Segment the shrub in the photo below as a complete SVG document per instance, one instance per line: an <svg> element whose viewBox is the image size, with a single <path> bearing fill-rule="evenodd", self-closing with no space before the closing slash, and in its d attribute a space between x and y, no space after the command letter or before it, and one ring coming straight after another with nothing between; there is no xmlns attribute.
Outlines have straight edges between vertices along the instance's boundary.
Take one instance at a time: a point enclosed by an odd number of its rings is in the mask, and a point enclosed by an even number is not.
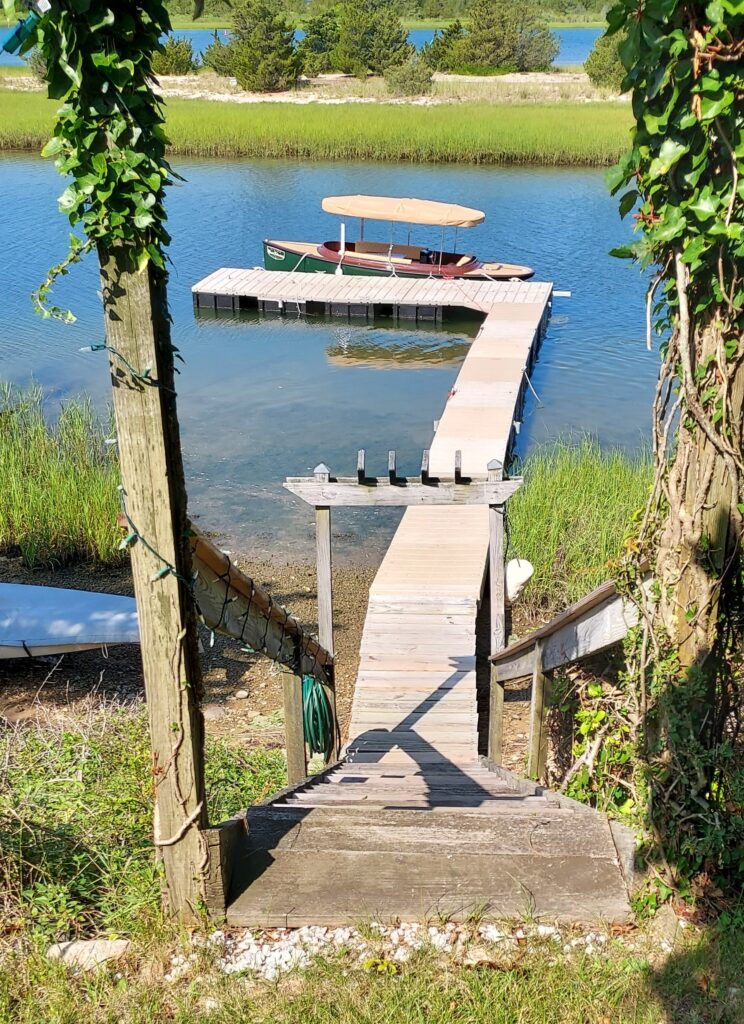
<svg viewBox="0 0 744 1024"><path fill-rule="evenodd" d="M585 63L584 68L592 83L599 88L604 88L619 93L626 73L620 58L618 49L623 37L602 35L596 41Z"/></svg>
<svg viewBox="0 0 744 1024"><path fill-rule="evenodd" d="M169 36L162 50L154 55L152 63L153 71L158 75L186 75L195 73L200 65L199 59L194 55L192 43L189 39Z"/></svg>
<svg viewBox="0 0 744 1024"><path fill-rule="evenodd" d="M407 40L407 33L393 7L384 0L362 0L361 4L343 3L337 10L338 42L333 50L332 63L336 70L358 75L367 71L379 73L391 66L402 63L415 51Z"/></svg>
<svg viewBox="0 0 744 1024"><path fill-rule="evenodd" d="M213 36L213 41L204 52L202 59L204 65L212 70L217 74L224 77L231 77L233 73L232 68L232 60L233 52L229 43L223 43L219 38L216 29Z"/></svg>
<svg viewBox="0 0 744 1024"><path fill-rule="evenodd" d="M386 87L391 94L398 96L418 96L430 93L432 88L432 71L425 61L416 54L403 63L386 69L384 74Z"/></svg>
<svg viewBox="0 0 744 1024"><path fill-rule="evenodd" d="M36 79L42 82L46 82L47 65L44 57L40 50L33 48L25 58L27 68Z"/></svg>
<svg viewBox="0 0 744 1024"><path fill-rule="evenodd" d="M450 71L462 63L463 57L463 47L466 37L466 33L460 21L456 20L442 32L435 32L432 42L425 45L422 51L422 57L433 69L441 71Z"/></svg>

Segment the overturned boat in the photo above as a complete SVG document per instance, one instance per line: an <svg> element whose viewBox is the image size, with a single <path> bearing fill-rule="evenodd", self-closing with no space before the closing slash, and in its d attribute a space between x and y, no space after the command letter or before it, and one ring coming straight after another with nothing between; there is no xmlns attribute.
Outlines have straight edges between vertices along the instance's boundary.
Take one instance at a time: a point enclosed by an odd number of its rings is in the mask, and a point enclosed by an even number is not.
<svg viewBox="0 0 744 1024"><path fill-rule="evenodd" d="M264 239L264 265L267 270L423 278L478 280L526 280L534 275L532 268L517 264L479 260L475 255L457 251L458 229L475 227L486 219L482 211L454 204L417 199L359 195L326 197L321 204L324 211L342 217L339 239L318 243ZM411 243L411 224L441 228L441 243L436 249ZM366 220L390 222L390 241L370 241L363 238ZM359 240L347 240L346 218L360 219ZM395 224L408 224L406 242L395 241ZM454 228L454 244L451 251L445 248L445 230Z"/></svg>

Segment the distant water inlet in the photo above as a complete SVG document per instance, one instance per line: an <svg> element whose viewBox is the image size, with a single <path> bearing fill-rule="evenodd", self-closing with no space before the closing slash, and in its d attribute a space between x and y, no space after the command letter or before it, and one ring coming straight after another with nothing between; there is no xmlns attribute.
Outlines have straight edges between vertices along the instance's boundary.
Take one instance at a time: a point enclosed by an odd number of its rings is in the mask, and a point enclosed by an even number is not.
<svg viewBox="0 0 744 1024"><path fill-rule="evenodd" d="M558 38L560 45L560 50L554 62L556 66L583 64L602 30L597 28L568 28L553 30ZM212 42L216 34L222 42L229 40L229 33L228 29L210 30L198 29L178 29L172 34L178 38L190 38L195 53L201 55ZM434 29L414 29L409 32L409 40L419 50L434 38ZM16 56L0 52L0 64L23 64L22 60ZM305 34L299 29L295 34L299 40Z"/></svg>
<svg viewBox="0 0 744 1024"><path fill-rule="evenodd" d="M606 254L629 235L599 172L398 165L184 161L175 168L187 181L171 188L168 201L172 264L169 291L175 339L185 360L178 384L191 509L199 523L226 536L233 547L249 538L255 551L311 555L314 516L280 488L286 475L302 475L324 460L335 473L354 472L356 450L365 446L371 472L385 471L388 449L397 449L400 472L416 472L479 323L455 317L442 325L271 315L194 316L190 286L219 267L259 266L264 236L315 241L333 237L336 221L319 210L322 195L372 193L450 200L484 209L487 221L467 234L468 250L488 259L507 259L535 267L537 277L573 294L557 299L528 393L518 445L519 453L565 432L587 431L606 444L633 450L647 438L658 357L644 348L644 281L635 268ZM50 164L34 158L0 157L5 252L0 278L5 305L0 337L3 376L21 385L33 378L44 387L50 406L84 390L104 409L110 393L105 354L79 351L101 340L102 322L95 261L87 261L58 284L54 299L79 317L71 327L35 316L29 293L67 250L66 220L56 212L56 199L64 187ZM374 557L388 542L397 513L374 510L337 515L334 552ZM416 242L435 243L423 232Z"/></svg>

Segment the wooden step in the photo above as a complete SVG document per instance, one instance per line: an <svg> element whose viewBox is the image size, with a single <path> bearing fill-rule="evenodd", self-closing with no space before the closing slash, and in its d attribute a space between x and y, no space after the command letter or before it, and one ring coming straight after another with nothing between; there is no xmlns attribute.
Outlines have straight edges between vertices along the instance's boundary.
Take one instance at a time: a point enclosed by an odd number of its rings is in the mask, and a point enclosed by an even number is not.
<svg viewBox="0 0 744 1024"><path fill-rule="evenodd" d="M366 920L425 920L439 913L464 918L477 909L493 919L530 912L549 919L627 921L630 910L609 827L603 816L553 809L498 815L477 811L385 810L263 806L249 811L247 840L237 862L227 920L235 926L349 925Z"/></svg>

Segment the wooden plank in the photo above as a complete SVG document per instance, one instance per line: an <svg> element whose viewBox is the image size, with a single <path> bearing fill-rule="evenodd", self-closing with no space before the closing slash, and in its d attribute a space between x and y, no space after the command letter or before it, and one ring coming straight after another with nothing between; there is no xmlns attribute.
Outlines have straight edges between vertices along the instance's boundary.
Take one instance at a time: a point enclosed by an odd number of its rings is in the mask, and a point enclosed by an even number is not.
<svg viewBox="0 0 744 1024"><path fill-rule="evenodd" d="M328 507L345 506L408 506L473 505L504 504L522 484L520 478L490 483L486 481L474 481L470 483L459 483L442 480L437 484L423 484L417 479L394 484L381 478L366 478L364 484L360 484L357 478L343 478L335 480L290 477L282 484L285 488L311 505Z"/></svg>

